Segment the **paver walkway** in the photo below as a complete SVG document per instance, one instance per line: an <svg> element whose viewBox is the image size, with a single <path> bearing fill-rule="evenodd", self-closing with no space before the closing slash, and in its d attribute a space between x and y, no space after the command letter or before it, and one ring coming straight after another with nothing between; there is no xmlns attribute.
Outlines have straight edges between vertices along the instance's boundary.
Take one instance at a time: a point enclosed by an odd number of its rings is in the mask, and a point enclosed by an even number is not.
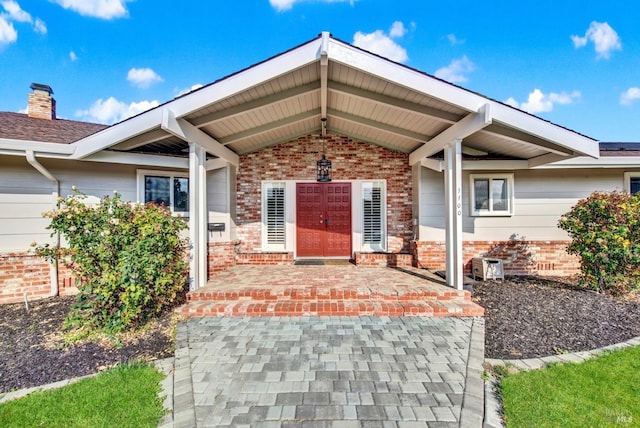
<svg viewBox="0 0 640 428"><path fill-rule="evenodd" d="M177 346L171 398L175 412L164 421L167 426L186 427L457 427L482 427L484 393L482 369L484 345L484 320L479 318L361 317L308 317L245 317L193 318L179 325L176 340Z"/></svg>

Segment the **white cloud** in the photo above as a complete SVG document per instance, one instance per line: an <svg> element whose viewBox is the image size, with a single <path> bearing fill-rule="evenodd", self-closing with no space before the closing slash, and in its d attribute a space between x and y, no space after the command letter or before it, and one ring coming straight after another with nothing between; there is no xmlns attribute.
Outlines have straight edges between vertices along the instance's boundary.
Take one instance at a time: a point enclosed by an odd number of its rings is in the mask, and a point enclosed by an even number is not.
<svg viewBox="0 0 640 428"><path fill-rule="evenodd" d="M18 34L14 27L12 23L7 20L4 16L0 15L0 46L12 43L16 41Z"/></svg>
<svg viewBox="0 0 640 428"><path fill-rule="evenodd" d="M75 61L74 62L78 60L78 58L75 52L74 51L70 51L69 54L69 59L70 57L71 61Z"/></svg>
<svg viewBox="0 0 640 428"><path fill-rule="evenodd" d="M620 99L620 103L624 105L630 105L636 100L640 99L640 88L638 87L631 87L621 94Z"/></svg>
<svg viewBox="0 0 640 428"><path fill-rule="evenodd" d="M47 29L46 24L39 18L33 19L31 15L20 7L20 6L15 0L6 0L0 2L6 13L0 15L0 20L5 21L0 23L0 45L4 39L3 34L6 38L7 34L13 35L14 32L15 36L10 42L17 40L17 32L13 27L11 22L28 23L33 24L34 31L41 34L47 34ZM7 27L11 27L11 29L7 29Z"/></svg>
<svg viewBox="0 0 640 428"><path fill-rule="evenodd" d="M12 0L7 1L2 1L1 3L3 7L8 14L10 19L14 21L21 22L27 22L32 23L32 18L30 14L23 10L21 8L18 3Z"/></svg>
<svg viewBox="0 0 640 428"><path fill-rule="evenodd" d="M159 105L158 100L149 101L133 102L129 104L118 100L113 97L109 97L106 101L101 98L94 102L89 109L76 111L76 116L88 121L109 124L115 123L136 115Z"/></svg>
<svg viewBox="0 0 640 428"><path fill-rule="evenodd" d="M203 87L203 85L199 83L197 83L188 88L176 91L176 97L179 97L186 94Z"/></svg>
<svg viewBox="0 0 640 428"><path fill-rule="evenodd" d="M466 75L475 70L475 65L466 55L461 58L452 61L449 65L436 70L435 76L441 79L454 83L466 82L468 79Z"/></svg>
<svg viewBox="0 0 640 428"><path fill-rule="evenodd" d="M395 21L392 25L389 31L389 36L393 38L400 38L404 36L407 32L408 31L405 27L403 23L400 21Z"/></svg>
<svg viewBox="0 0 640 428"><path fill-rule="evenodd" d="M589 41L594 43L597 58L609 58L612 51L622 49L621 41L616 31L605 22L603 23L593 21L590 25L583 37L575 35L570 36L575 48L580 48L585 46Z"/></svg>
<svg viewBox="0 0 640 428"><path fill-rule="evenodd" d="M142 88L146 88L150 86L155 83L162 82L163 80L157 73L150 68L133 68L128 71L127 80L136 86Z"/></svg>
<svg viewBox="0 0 640 428"><path fill-rule="evenodd" d="M451 45L455 45L464 44L466 40L464 39L459 39L455 34L451 33L447 35L446 36L447 40L449 41Z"/></svg>
<svg viewBox="0 0 640 428"><path fill-rule="evenodd" d="M578 91L574 91L570 93L565 92L544 94L540 89L536 88L533 92L529 93L528 98L526 102L519 103L512 97L506 100L505 103L512 106L533 114L543 112L548 112L553 110L555 104L560 104L564 105L571 104L576 101L581 97L581 93Z"/></svg>
<svg viewBox="0 0 640 428"><path fill-rule="evenodd" d="M45 34L47 33L47 29L46 25L40 18L36 18L33 25L34 27L34 31L41 34Z"/></svg>
<svg viewBox="0 0 640 428"><path fill-rule="evenodd" d="M64 8L80 13L80 15L94 17L109 20L115 18L127 17L128 11L125 5L128 0L52 0Z"/></svg>
<svg viewBox="0 0 640 428"><path fill-rule="evenodd" d="M293 7L295 3L300 3L304 1L311 1L309 0L269 0L270 5L278 11L280 12L288 10ZM314 0L316 1L328 3L349 2L352 6L356 0Z"/></svg>
<svg viewBox="0 0 640 428"><path fill-rule="evenodd" d="M380 55L393 61L403 63L408 60L408 56L406 50L394 41L392 38L399 38L405 35L407 31L402 22L397 21L392 24L388 34L381 30L377 30L372 33L363 33L359 31L354 34L353 45L373 53Z"/></svg>

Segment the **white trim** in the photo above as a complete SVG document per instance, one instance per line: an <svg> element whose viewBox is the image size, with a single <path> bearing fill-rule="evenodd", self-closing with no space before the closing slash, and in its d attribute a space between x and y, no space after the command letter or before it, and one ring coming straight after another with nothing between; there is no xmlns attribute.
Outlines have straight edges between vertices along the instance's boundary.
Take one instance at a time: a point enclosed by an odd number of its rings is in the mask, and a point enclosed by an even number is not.
<svg viewBox="0 0 640 428"><path fill-rule="evenodd" d="M354 203L356 196L353 191L354 187L352 184L352 212L356 206L359 206L360 214L358 220L361 232L360 235L360 245L361 251L371 252L380 251L387 251L388 245L388 238L387 213L388 209L387 202L387 184L386 180L357 180L360 182L359 193L357 196L357 203ZM373 186L380 185L381 193L381 228L382 242L378 245L365 242L364 237L364 193L366 184L370 184ZM352 231L354 227L352 217ZM356 238L352 235L352 239Z"/></svg>
<svg viewBox="0 0 640 428"><path fill-rule="evenodd" d="M261 249L266 252L271 251L287 251L287 243L289 240L289 236L287 224L287 213L292 202L287 198L288 194L287 189L289 181L285 180L263 180L261 183L261 195L260 199L261 203ZM267 217L268 213L266 209L267 195L267 191L269 187L284 189L284 241L280 244L270 244L268 241L268 234Z"/></svg>
<svg viewBox="0 0 640 428"><path fill-rule="evenodd" d="M137 202L144 204L145 202L145 177L147 176L166 177L170 179L170 209L172 213L178 213L186 217L189 216L190 211L174 211L174 202L173 179L176 178L190 178L188 171L184 172L164 170L144 169L136 169L136 176ZM191 179L189 182L189 190L188 188L189 197L191 199L192 187ZM189 204L191 204L191 200L189 199Z"/></svg>
<svg viewBox="0 0 640 428"><path fill-rule="evenodd" d="M84 161L133 165L149 167L189 169L188 158L182 158L169 156L146 154L130 153L107 151L100 151L81 160Z"/></svg>
<svg viewBox="0 0 640 428"><path fill-rule="evenodd" d="M461 144L461 140L457 140L445 146L444 150L445 162L444 178L445 196L445 227L446 241L445 245L446 249L446 280L448 285L462 291L464 285L463 276L462 223L462 172L461 161L462 157Z"/></svg>
<svg viewBox="0 0 640 428"><path fill-rule="evenodd" d="M22 153L23 155L25 151L29 150L39 154L43 153L69 155L73 154L76 149L74 146L67 144L22 140L4 138L0 138L0 150L17 151Z"/></svg>
<svg viewBox="0 0 640 428"><path fill-rule="evenodd" d="M514 174L498 173L500 174L469 174L469 195L470 199L469 204L471 217L510 217L514 215ZM507 184L507 193L508 209L505 211L494 211L491 203L492 199L491 190L492 190L491 183L494 180L506 180ZM489 197L488 202L489 208L480 210L475 209L475 186L474 184L476 179L489 180Z"/></svg>
<svg viewBox="0 0 640 428"><path fill-rule="evenodd" d="M640 178L640 171L626 171L628 172L624 172L624 177L623 190L626 192L631 192L631 178Z"/></svg>

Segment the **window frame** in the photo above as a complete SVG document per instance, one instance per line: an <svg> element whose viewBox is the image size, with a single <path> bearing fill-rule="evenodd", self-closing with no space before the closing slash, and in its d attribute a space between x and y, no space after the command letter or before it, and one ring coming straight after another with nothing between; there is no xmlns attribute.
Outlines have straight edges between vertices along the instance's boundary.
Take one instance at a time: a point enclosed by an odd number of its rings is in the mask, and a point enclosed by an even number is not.
<svg viewBox="0 0 640 428"><path fill-rule="evenodd" d="M187 194L190 199L190 193L189 174L185 172L161 170L153 170L139 169L137 172L137 195L139 203L145 204L145 195L146 177L150 176L157 177L164 177L168 178L170 183L169 198L170 202L169 206L170 210L173 214L179 214L184 217L188 217L190 212L189 208L185 211L179 210L175 210L174 190L174 178L182 178L186 179L189 187ZM188 201L188 207L190 204Z"/></svg>
<svg viewBox="0 0 640 428"><path fill-rule="evenodd" d="M470 212L470 216L475 217L509 217L514 215L514 176L513 172L508 174L470 174L469 178ZM508 210L495 210L493 207L492 184L494 180L505 180L506 182ZM475 184L476 180L488 180L489 183L488 208L484 209L476 209L476 205Z"/></svg>
<svg viewBox="0 0 640 428"><path fill-rule="evenodd" d="M630 193L631 193L631 179L635 178L639 178L640 180L640 171L634 171L632 172L625 172L624 175L624 184L623 188L625 192ZM640 195L640 191L636 193Z"/></svg>
<svg viewBox="0 0 640 428"><path fill-rule="evenodd" d="M359 205L360 203L361 215L361 225L362 230L361 235L361 240L362 250L367 251L387 251L387 195L386 180L363 180L360 184L361 191ZM365 217L365 193L368 185L377 186L380 190L380 242L367 242L365 239L366 232L365 227L366 222Z"/></svg>
<svg viewBox="0 0 640 428"><path fill-rule="evenodd" d="M289 201L288 194L287 181L274 180L272 181L263 181L261 185L261 245L264 251L286 251L287 247L288 232L287 223L287 217ZM276 243L269 243L269 235L268 202L268 188L281 188L282 190L283 205L282 214L282 242Z"/></svg>

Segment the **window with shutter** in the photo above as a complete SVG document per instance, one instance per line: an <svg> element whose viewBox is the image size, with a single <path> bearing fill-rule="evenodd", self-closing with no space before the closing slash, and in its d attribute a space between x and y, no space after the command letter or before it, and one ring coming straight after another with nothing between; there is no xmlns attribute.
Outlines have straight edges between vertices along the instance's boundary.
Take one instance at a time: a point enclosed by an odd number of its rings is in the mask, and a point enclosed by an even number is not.
<svg viewBox="0 0 640 428"><path fill-rule="evenodd" d="M385 211L384 183L380 182L364 182L363 185L363 244L371 250L385 250L386 233L385 226L386 226Z"/></svg>
<svg viewBox="0 0 640 428"><path fill-rule="evenodd" d="M285 183L277 182L272 182L268 183L264 183L263 192L263 222L265 229L265 237L267 246L274 249L279 248L284 248L286 242L285 197Z"/></svg>

